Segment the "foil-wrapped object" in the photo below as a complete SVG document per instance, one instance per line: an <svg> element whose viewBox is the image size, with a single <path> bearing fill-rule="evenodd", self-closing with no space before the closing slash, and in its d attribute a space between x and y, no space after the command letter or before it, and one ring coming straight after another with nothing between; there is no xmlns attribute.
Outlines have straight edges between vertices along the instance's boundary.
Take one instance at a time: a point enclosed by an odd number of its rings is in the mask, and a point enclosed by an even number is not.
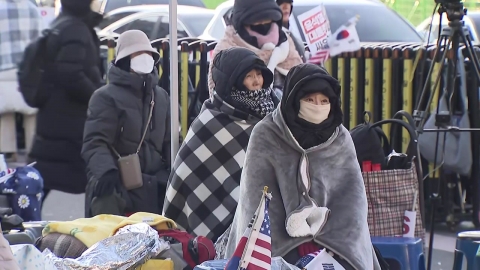
<svg viewBox="0 0 480 270"><path fill-rule="evenodd" d="M56 257L50 250L46 249L43 253L46 263L53 264L56 270L85 270L89 269L102 270L111 270L115 269L122 270L132 269L144 263L151 258L156 256L162 251L169 248L168 242L160 239L157 231L144 222L139 224L129 225L119 229L115 235L99 242L92 246L87 250L77 259L63 258Z"/></svg>

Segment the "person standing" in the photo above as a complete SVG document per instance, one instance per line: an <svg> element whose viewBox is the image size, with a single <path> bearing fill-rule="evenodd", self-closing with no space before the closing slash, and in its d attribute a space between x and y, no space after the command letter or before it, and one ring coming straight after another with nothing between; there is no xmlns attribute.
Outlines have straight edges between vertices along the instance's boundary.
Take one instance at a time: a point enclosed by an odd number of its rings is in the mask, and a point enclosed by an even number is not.
<svg viewBox="0 0 480 270"><path fill-rule="evenodd" d="M276 0L276 1L280 8L282 12L282 24L285 28L289 29L289 20L293 10L293 0Z"/></svg>
<svg viewBox="0 0 480 270"><path fill-rule="evenodd" d="M39 36L43 26L41 17L38 8L29 0L2 0L0 3L0 40L1 44L0 55L0 152L4 153L8 156L17 152L16 126L15 113L22 113L24 116L24 125L26 137L26 147L28 151L32 141L35 128L35 117L36 109L29 107L25 102L21 94L18 90L17 73L17 66L23 57L23 53L28 44Z"/></svg>
<svg viewBox="0 0 480 270"><path fill-rule="evenodd" d="M169 97L166 91L158 86L158 71L155 67L161 56L152 46L146 34L139 30L129 30L121 34L117 40L116 57L108 73L109 84L97 90L90 100L83 141L82 156L86 163L89 180L86 193L85 215L89 217L104 214L126 215L137 212L147 212L159 214L162 212L170 165L170 108ZM139 186L125 185L126 181L138 180ZM128 163L136 166L128 166L119 159L133 157Z"/></svg>
<svg viewBox="0 0 480 270"><path fill-rule="evenodd" d="M99 49L99 40L93 28L102 20L102 15L98 13L98 6L96 1L86 0L62 0L62 10L60 14L52 23L53 28L58 34L47 39L47 59L53 59L53 68L46 80L51 84L50 95L38 112L36 133L32 149L29 155L29 160L37 162L35 166L44 179L44 199L52 189L69 193L78 194L84 193L87 182L85 161L80 156L83 139L83 132L87 114L88 103L94 91L101 86L101 79Z"/></svg>
<svg viewBox="0 0 480 270"><path fill-rule="evenodd" d="M289 24L290 19L293 9L293 0L276 0L277 4L280 8L282 12L282 24L283 28L287 34L291 37L295 45L295 47L303 61L305 63L308 58L308 54L305 50L305 45L302 41L302 39L294 35L293 34L289 29L290 27L290 22Z"/></svg>

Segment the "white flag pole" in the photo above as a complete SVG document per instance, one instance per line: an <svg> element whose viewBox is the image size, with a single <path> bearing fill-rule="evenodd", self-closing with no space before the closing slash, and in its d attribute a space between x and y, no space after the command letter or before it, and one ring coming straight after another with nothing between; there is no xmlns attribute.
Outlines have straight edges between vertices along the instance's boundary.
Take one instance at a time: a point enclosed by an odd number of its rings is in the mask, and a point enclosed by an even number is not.
<svg viewBox="0 0 480 270"><path fill-rule="evenodd" d="M171 110L170 114L171 128L171 165L174 161L179 147L179 114L178 91L178 67L177 24L177 0L169 0L169 14L170 58L170 106Z"/></svg>

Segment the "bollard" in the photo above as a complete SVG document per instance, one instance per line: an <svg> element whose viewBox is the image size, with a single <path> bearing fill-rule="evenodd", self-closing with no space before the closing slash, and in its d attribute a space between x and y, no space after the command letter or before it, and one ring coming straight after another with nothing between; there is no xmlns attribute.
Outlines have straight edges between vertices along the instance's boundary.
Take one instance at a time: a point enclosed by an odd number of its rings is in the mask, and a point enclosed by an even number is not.
<svg viewBox="0 0 480 270"><path fill-rule="evenodd" d="M115 50L116 44L115 40L113 40L109 39L107 43L108 48L107 55L107 67L106 71L105 71L107 75L106 77L106 81L107 85L109 81L108 78L108 73L110 68L111 62L114 60L115 56Z"/></svg>
<svg viewBox="0 0 480 270"><path fill-rule="evenodd" d="M189 47L187 41L181 41L180 66L181 64L180 73L180 81L181 79L180 88L181 110L180 115L181 113L181 134L182 138L185 138L188 130L188 98L189 100L188 92L188 88L189 76L188 72L189 56Z"/></svg>
<svg viewBox="0 0 480 270"><path fill-rule="evenodd" d="M349 78L350 76L349 85L349 107L348 105L349 110L348 115L349 113L349 127L352 128L356 126L357 122L357 114L356 116L358 106L356 101L359 94L358 80L359 80L357 72L359 68L359 60L356 56L356 53L348 53L350 59Z"/></svg>
<svg viewBox="0 0 480 270"><path fill-rule="evenodd" d="M206 41L202 41L200 44L200 75L198 91L199 91L199 101L203 103L209 97L208 82L208 60L207 62L208 45Z"/></svg>
<svg viewBox="0 0 480 270"><path fill-rule="evenodd" d="M409 112L413 112L413 78L414 71L413 68L413 57L414 59L413 51L411 47L403 48L402 56L403 60L403 68L402 101L403 99L402 106L402 110ZM410 139L410 135L406 129L402 129L402 152L406 153Z"/></svg>
<svg viewBox="0 0 480 270"><path fill-rule="evenodd" d="M382 114L381 115L382 119L390 119L392 116L391 112L392 104L392 58L391 60L392 54L392 49L388 47L384 47L382 53L383 63L382 61L383 66L382 73L382 101L381 106L382 106L381 110ZM383 125L382 128L386 135L389 140L390 138L390 125Z"/></svg>
<svg viewBox="0 0 480 270"><path fill-rule="evenodd" d="M374 75L374 97L373 101L374 107L373 114L374 122L380 121L382 118L382 88L383 84L382 75L383 69L382 52L383 48L379 46L375 46L373 51L374 65L373 73Z"/></svg>
<svg viewBox="0 0 480 270"><path fill-rule="evenodd" d="M342 111L345 112L345 104L344 95L346 87L345 86L345 60L343 56L343 54L342 54L338 56L337 57L337 80L339 81L342 91L341 90L342 95L339 97L341 101L341 105ZM344 112L344 117L345 117L345 113ZM344 118L344 122L346 122L345 120Z"/></svg>
<svg viewBox="0 0 480 270"><path fill-rule="evenodd" d="M373 49L372 47L367 47L365 50L364 54L365 60L365 69L364 74L365 78L364 91L364 110L371 112L373 115L374 109L374 72Z"/></svg>
<svg viewBox="0 0 480 270"><path fill-rule="evenodd" d="M170 62L169 41L167 40L162 40L161 45L162 52L163 57L161 67L162 65L162 75L161 79L160 86L164 89L170 94Z"/></svg>

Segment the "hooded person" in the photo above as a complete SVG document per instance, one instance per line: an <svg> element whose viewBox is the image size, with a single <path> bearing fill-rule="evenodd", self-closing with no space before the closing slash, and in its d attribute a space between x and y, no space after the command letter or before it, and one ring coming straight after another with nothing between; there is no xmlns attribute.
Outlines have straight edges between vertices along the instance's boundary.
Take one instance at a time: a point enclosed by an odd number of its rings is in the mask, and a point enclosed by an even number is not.
<svg viewBox="0 0 480 270"><path fill-rule="evenodd" d="M51 69L46 70L42 86L42 91L49 94L39 106L37 117L35 137L29 156L29 162L37 161L35 167L41 174L44 180L44 199L51 189L69 193L78 194L84 193L87 183L87 177L85 171L85 164L80 154L82 146L82 139L87 113L88 103L92 95L102 84L102 75L99 48L100 44L94 28L99 23L103 16L100 14L98 2L89 0L62 0L62 10L59 16L52 22L51 27L55 35L50 35L46 42L46 57L53 61Z"/></svg>
<svg viewBox="0 0 480 270"><path fill-rule="evenodd" d="M97 90L90 100L83 141L82 156L87 164L87 173L89 180L86 193L86 216L94 216L100 214L110 214L123 215L134 212L147 212L161 214L168 176L170 152L170 118L169 97L166 91L158 86L158 72L154 65L159 61L159 54L152 46L146 34L139 30L129 30L121 34L117 40L116 55L108 74L109 84ZM122 177L126 170L121 170L118 160L122 157L132 156L137 154L143 186L127 190L122 181Z"/></svg>
<svg viewBox="0 0 480 270"><path fill-rule="evenodd" d="M225 34L223 38L218 42L213 52L213 57L219 52L228 48L235 47L241 47L246 48L256 53L266 64L269 70L276 75L273 84L275 88L280 90L283 85L283 78L291 68L303 62L290 35L282 28L282 12L274 0L235 0L231 20L231 24L226 27ZM211 76L210 71L208 83L210 95L215 88L215 84Z"/></svg>
<svg viewBox="0 0 480 270"><path fill-rule="evenodd" d="M254 127L247 150L239 193L239 200L227 243L225 257L230 259L259 205L264 186L268 187L273 197L269 203L270 228L272 239L271 247L272 257L280 256L293 265L305 255L323 248L334 254L334 258L346 269L364 270L366 269L379 270L380 267L371 242L367 221L367 200L362 176L356 157L354 145L348 131L342 124L343 116L340 105L340 84L321 67L311 64L301 64L291 69L287 76L281 103L274 111Z"/></svg>
<svg viewBox="0 0 480 270"><path fill-rule="evenodd" d="M269 86L273 80L273 76L264 63L257 55L248 49L235 47L221 51L215 57L212 64L212 75L216 86L212 100L208 99L204 104L199 115L192 124L174 162L168 185L164 207L164 215L175 221L180 226L190 233L199 236L206 236L214 241L225 231L232 221L238 201L238 193L245 153L253 127L274 109L276 100Z"/></svg>
<svg viewBox="0 0 480 270"><path fill-rule="evenodd" d="M279 6L282 12L282 23L283 27L287 28L288 30L289 26L289 19L293 11L293 0L276 0L277 5Z"/></svg>

